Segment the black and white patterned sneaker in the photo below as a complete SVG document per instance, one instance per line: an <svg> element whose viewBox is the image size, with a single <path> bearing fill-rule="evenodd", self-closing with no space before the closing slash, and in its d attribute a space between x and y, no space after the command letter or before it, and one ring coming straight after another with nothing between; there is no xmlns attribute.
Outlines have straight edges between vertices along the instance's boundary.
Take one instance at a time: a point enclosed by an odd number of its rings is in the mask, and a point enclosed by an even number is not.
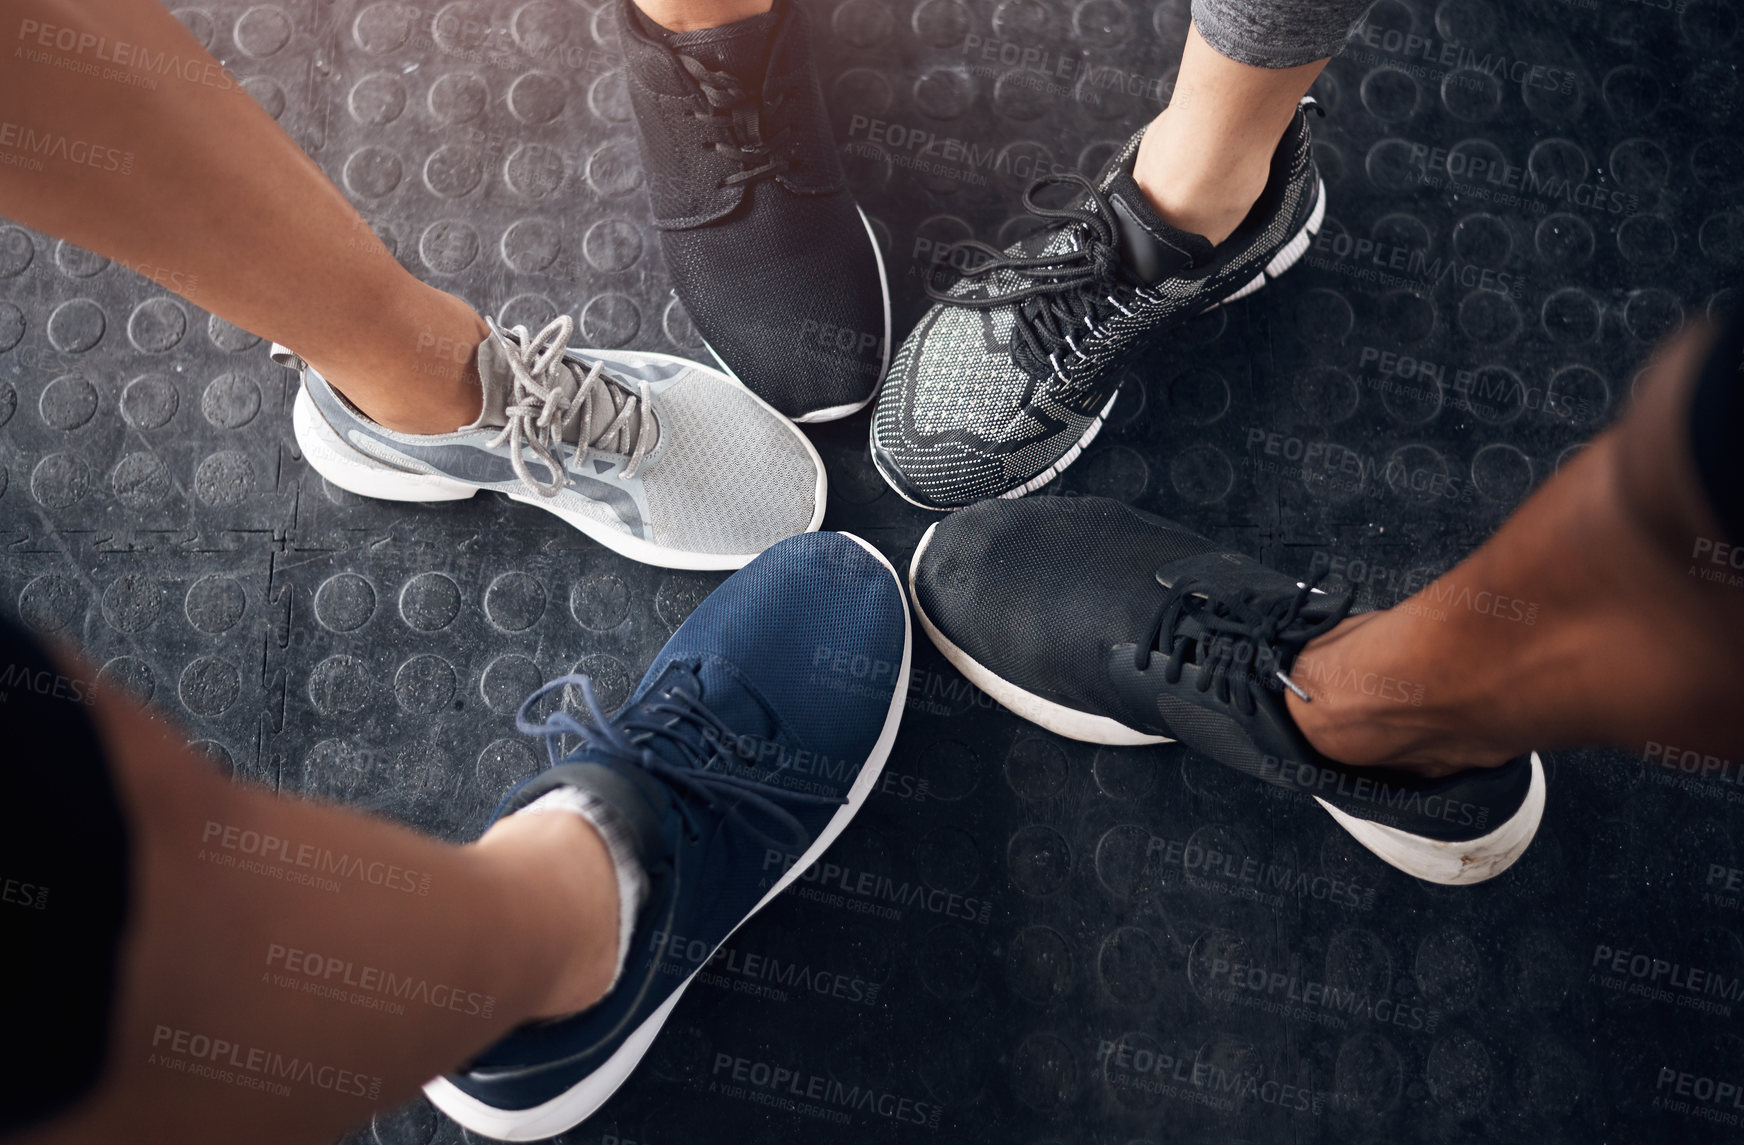
<svg viewBox="0 0 1744 1145"><path fill-rule="evenodd" d="M869 224L848 191L807 38L806 14L791 0L775 0L770 12L720 27L675 34L656 26L628 0L614 0L643 163L663 254L678 296L713 354L726 369L781 412L799 422L823 422L847 416L869 403L883 377L890 353L890 304L885 268Z"/></svg>
<svg viewBox="0 0 1744 1145"><path fill-rule="evenodd" d="M1151 744L1175 740L1245 775L1313 798L1356 840L1399 870L1439 884L1471 884L1496 876L1514 863L1534 838L1544 807L1546 781L1536 752L1492 769L1473 769L1433 780L1388 768L1346 766L1320 754L1305 740L1284 702L1284 688L1298 689L1289 674L1303 645L1349 612L1350 599L1326 595L1173 523L1104 498L1041 498L980 503L932 526L915 553L909 575L916 616L935 645L973 683L1016 714L1070 738L1105 744ZM1409 681L1356 681L1404 704L1421 695Z"/></svg>
<svg viewBox="0 0 1744 1145"><path fill-rule="evenodd" d="M1132 136L1093 183L1075 174L1045 176L1026 191L1024 205L1050 225L1002 253L973 240L952 249L979 260L946 292L927 285L936 303L904 341L894 358L872 428L872 457L881 474L904 498L925 508L954 509L984 498L1020 496L1044 486L1068 466L1095 437L1115 402L1124 371L1183 321L1256 290L1294 264L1306 251L1324 216L1324 190L1311 154L1305 97L1276 149L1267 186L1236 231L1214 248L1204 237L1174 229L1157 216L1131 174L1143 130ZM1035 193L1055 183L1079 186L1077 198L1065 209L1037 205Z"/></svg>

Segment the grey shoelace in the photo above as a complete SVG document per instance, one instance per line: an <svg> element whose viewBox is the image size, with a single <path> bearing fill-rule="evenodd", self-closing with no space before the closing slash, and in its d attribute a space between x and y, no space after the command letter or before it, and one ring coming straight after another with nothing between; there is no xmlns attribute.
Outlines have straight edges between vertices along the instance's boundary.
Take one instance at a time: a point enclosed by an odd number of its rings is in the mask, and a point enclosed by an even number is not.
<svg viewBox="0 0 1744 1145"><path fill-rule="evenodd" d="M492 447L508 442L512 470L529 488L546 497L555 497L567 485L568 471L559 454L566 428L580 422L575 461L580 464L592 448L631 455L619 478L634 477L657 433L648 382L638 380L635 390L604 373L603 363L596 362L584 373L563 358L575 324L571 315L560 315L530 338L524 325L511 328L512 341L493 329L513 373L511 396L505 408L506 424L488 444ZM549 485L536 480L528 467L525 450L530 448L553 476ZM617 385L624 396L621 405L615 403L609 389ZM637 422L632 440L631 421ZM596 421L607 422L596 430ZM572 392L566 383L575 382Z"/></svg>

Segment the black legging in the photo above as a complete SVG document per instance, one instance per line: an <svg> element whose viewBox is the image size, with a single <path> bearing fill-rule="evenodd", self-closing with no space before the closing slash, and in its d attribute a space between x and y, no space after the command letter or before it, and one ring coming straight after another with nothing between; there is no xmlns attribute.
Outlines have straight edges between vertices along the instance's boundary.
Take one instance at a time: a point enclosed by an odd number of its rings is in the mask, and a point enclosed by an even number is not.
<svg viewBox="0 0 1744 1145"><path fill-rule="evenodd" d="M1726 543L1734 547L1731 553L1718 555L1737 572L1744 572L1744 371L1744 307L1740 308L1722 325L1694 389L1691 402L1690 442L1695 466L1710 505L1721 524ZM1704 556L1712 559L1717 555L1710 549Z"/></svg>

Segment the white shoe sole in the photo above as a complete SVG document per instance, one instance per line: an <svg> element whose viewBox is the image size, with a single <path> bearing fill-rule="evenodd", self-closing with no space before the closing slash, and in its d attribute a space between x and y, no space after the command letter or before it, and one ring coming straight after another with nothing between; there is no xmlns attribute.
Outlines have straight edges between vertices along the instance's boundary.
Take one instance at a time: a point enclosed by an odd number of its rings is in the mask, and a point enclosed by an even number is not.
<svg viewBox="0 0 1744 1145"><path fill-rule="evenodd" d="M480 486L434 473L407 472L380 462L348 444L315 407L304 386L299 384L292 417L294 434L305 460L318 474L337 487L373 499L408 502L462 501L482 491ZM713 554L673 548L622 533L594 519L566 512L537 494L503 491L508 498L550 512L598 543L635 561L666 568L705 571L738 569L759 554ZM819 529L827 506L828 479L820 455L807 437L753 392L750 396L787 427L804 448L815 470L814 512L803 533ZM643 357L705 371L707 366L670 355L644 352Z"/></svg>
<svg viewBox="0 0 1744 1145"><path fill-rule="evenodd" d="M1268 280L1277 278L1294 265L1305 254L1323 222L1326 198L1323 183L1317 175L1317 201L1305 225L1293 238L1283 245L1262 271L1247 283L1208 308L1207 312L1222 304L1248 296L1262 288Z"/></svg>
<svg viewBox="0 0 1744 1145"><path fill-rule="evenodd" d="M571 1089L544 1103L524 1110L503 1110L478 1100L440 1076L424 1084L425 1095L439 1109L469 1131L502 1141L530 1141L548 1138L580 1124L611 1097L640 1062L688 986L709 961L706 957L603 1065ZM714 949L728 942L742 925L797 880L844 830L875 786L895 742L908 691L912 653L912 633L906 597L903 593L904 641L901 668L887 716L879 737L848 794L846 804L836 812L815 841ZM901 590L901 578L879 550L855 535L843 534L862 546L884 565Z"/></svg>
<svg viewBox="0 0 1744 1145"><path fill-rule="evenodd" d="M857 413L873 401L881 389L887 373L891 354L892 316L891 299L886 268L875 234L864 211L857 206L873 252L879 278L883 307L882 362L868 396L858 401L808 412L792 419L799 424L818 424L839 420ZM703 344L720 368L736 381L743 382L705 338Z"/></svg>
<svg viewBox="0 0 1744 1145"><path fill-rule="evenodd" d="M1316 801L1357 841L1391 865L1422 880L1445 885L1471 885L1491 879L1511 867L1531 844L1543 816L1547 786L1541 759L1536 751L1529 757L1532 771L1527 796L1515 814L1491 833L1466 841L1441 841L1428 839L1346 813L1315 795Z"/></svg>
<svg viewBox="0 0 1744 1145"><path fill-rule="evenodd" d="M1458 842L1432 840L1351 815L1315 795L1316 802L1358 842L1391 866L1420 879L1446 885L1470 885L1495 877L1512 865L1532 842L1542 817L1546 788L1541 759L1535 751L1531 757L1532 775L1526 800L1509 820L1485 836ZM908 581L914 615L935 647L972 683L1015 714L1065 738L1102 745L1133 746L1174 742L1170 738L1143 733L1109 718L1070 708L1021 689L979 663L943 636L922 607L915 585L919 564L938 524L932 525L923 536L910 563Z"/></svg>

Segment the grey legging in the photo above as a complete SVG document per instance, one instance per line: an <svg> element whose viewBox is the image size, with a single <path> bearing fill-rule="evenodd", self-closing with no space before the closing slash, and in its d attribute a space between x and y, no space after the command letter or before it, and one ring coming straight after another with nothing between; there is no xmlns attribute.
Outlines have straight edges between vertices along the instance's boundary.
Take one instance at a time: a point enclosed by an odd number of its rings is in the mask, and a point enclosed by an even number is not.
<svg viewBox="0 0 1744 1145"><path fill-rule="evenodd" d="M1192 18L1202 37L1219 53L1240 63L1267 68L1294 67L1337 54L1373 0L1192 0Z"/></svg>

